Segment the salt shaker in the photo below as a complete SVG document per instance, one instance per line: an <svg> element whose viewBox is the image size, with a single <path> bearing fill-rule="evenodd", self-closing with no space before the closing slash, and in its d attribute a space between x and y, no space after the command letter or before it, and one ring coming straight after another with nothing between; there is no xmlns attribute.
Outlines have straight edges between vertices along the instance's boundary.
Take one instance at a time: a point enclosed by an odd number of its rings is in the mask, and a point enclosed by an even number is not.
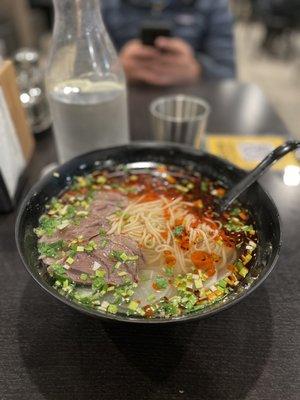
<svg viewBox="0 0 300 400"><path fill-rule="evenodd" d="M24 108L26 109L29 121L33 132L36 134L43 132L51 125L51 120L45 89L43 72L39 65L39 55L37 51L29 48L22 48L15 53L14 60L18 76L18 84L20 91L20 99Z"/></svg>

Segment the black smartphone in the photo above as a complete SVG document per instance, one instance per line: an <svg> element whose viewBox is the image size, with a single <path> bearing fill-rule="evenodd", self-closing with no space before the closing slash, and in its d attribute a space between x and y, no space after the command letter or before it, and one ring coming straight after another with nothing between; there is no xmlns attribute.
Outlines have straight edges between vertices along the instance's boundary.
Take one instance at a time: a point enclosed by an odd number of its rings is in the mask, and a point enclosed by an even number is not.
<svg viewBox="0 0 300 400"><path fill-rule="evenodd" d="M166 21L145 21L141 24L140 33L140 38L142 42L144 45L153 46L155 45L155 41L157 37L170 37L172 36L171 31L171 24Z"/></svg>

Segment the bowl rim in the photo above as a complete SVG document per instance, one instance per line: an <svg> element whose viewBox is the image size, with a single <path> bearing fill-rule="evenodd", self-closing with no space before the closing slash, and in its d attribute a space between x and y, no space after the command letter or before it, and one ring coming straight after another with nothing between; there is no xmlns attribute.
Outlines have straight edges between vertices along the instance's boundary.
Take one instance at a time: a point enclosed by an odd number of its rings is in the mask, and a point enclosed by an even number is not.
<svg viewBox="0 0 300 400"><path fill-rule="evenodd" d="M220 303L218 307L204 312L202 310L180 316L179 317L165 318L160 317L151 319L114 314L107 313L87 308L61 295L50 285L42 280L39 275L35 275L25 259L21 246L20 230L22 219L26 211L26 208L33 196L34 196L43 189L48 181L55 172L60 173L61 170L78 161L78 166L84 162L82 159L89 155L98 153L103 151L128 149L126 150L136 150L148 148L159 148L163 151L167 147L184 152L186 155L191 154L196 156L203 155L207 155L222 163L242 176L247 172L226 160L202 150L198 150L187 145L165 142L134 141L128 144L103 148L82 154L58 166L53 170L49 172L36 182L29 190L23 199L17 211L17 216L15 224L15 239L18 252L24 266L29 274L40 287L57 300L84 314L106 320L129 323L140 324L159 324L182 323L209 317L230 308L241 301L259 287L267 278L273 270L278 260L282 244L282 222L276 205L274 201L267 191L257 182L255 183L264 193L268 201L274 212L274 219L278 225L278 231L279 233L277 246L274 250L273 256L267 265L263 275L259 275L259 279L255 280L245 291L235 298L226 303Z"/></svg>

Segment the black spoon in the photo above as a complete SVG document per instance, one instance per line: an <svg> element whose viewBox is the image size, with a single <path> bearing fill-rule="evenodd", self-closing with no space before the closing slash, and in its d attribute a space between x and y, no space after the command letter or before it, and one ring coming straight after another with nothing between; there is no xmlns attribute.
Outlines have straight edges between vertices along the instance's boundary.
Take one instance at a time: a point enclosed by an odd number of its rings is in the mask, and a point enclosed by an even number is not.
<svg viewBox="0 0 300 400"><path fill-rule="evenodd" d="M286 142L280 146L275 149L264 158L259 165L255 168L248 174L237 184L232 188L222 200L221 206L221 211L226 210L232 203L235 200L247 189L264 174L264 172L272 166L276 162L284 156L290 152L295 150L300 147L300 141L291 140Z"/></svg>

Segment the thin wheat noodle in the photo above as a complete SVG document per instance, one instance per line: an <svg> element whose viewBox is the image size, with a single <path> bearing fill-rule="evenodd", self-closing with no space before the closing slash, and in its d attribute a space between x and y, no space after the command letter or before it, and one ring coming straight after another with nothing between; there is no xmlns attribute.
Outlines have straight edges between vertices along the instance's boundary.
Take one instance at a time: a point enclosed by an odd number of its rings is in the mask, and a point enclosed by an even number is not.
<svg viewBox="0 0 300 400"><path fill-rule="evenodd" d="M221 222L203 216L202 223L187 209L193 206L193 203L182 200L182 197L170 200L164 196L152 201L144 201L145 194L136 200L130 202L122 212L113 214L108 217L111 222L111 227L107 234L119 233L127 235L138 242L149 264L158 264L156 268L166 267L165 252L172 254L176 261L174 268L181 273L187 273L192 269L193 265L191 258L192 253L196 251L204 251L217 254L220 258L219 266L223 268L228 264L227 255L224 246L216 244L216 239L220 234L220 230L222 226ZM182 221L182 224L186 231L189 243L188 248L182 248L179 243L180 239L174 236L173 230L175 226L175 221ZM197 228L192 228L192 223L198 222ZM168 213L166 216L166 209Z"/></svg>

